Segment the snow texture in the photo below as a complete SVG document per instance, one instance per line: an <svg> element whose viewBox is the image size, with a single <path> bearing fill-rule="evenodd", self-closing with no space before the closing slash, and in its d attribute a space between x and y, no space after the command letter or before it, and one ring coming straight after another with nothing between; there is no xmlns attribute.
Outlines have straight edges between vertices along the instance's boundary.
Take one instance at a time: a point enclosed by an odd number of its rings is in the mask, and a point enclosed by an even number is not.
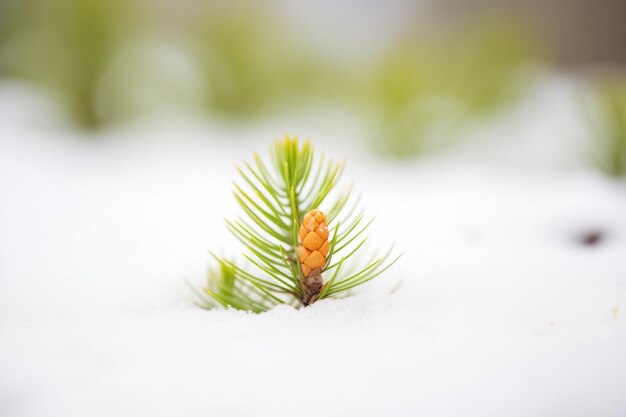
<svg viewBox="0 0 626 417"><path fill-rule="evenodd" d="M358 142L365 133L341 115L273 120L244 127L213 121L155 119L90 135L66 129L46 98L21 86L5 84L0 89L0 415L5 416L330 416L617 416L626 414L626 185L603 177L578 161L584 131L573 103L572 84L559 79L538 86L519 106L505 111L494 123L472 126L454 150L400 163L375 156ZM270 141L287 131L309 136L328 156L349 157L344 186L354 179L368 213L377 215L371 240L383 248L394 241L404 256L392 270L346 299L320 302L307 309L280 307L259 315L233 311L204 311L193 305L185 280L201 287L209 262L208 250L234 256L240 248L223 226L223 218L236 215L230 181L236 178L234 164L249 159L253 148L265 152Z"/></svg>

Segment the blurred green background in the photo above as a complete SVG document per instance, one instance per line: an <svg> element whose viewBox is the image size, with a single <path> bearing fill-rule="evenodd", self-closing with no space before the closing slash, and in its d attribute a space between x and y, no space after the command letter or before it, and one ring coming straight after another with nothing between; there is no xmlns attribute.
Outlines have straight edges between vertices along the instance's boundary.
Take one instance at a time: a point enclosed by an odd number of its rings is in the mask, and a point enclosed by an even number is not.
<svg viewBox="0 0 626 417"><path fill-rule="evenodd" d="M0 0L0 77L28 81L52 91L79 129L100 129L140 118L157 110L189 112L236 121L253 120L278 113L328 105L344 107L366 121L374 148L391 156L410 157L447 145L470 120L486 120L520 97L538 74L549 69L584 74L597 93L596 101L603 116L593 116L599 144L595 152L599 167L611 175L625 175L624 80L620 74L626 61L626 1L556 0L552 2L478 1L470 4L451 0L439 2L396 0L387 2L353 1L289 2L285 0L244 1L146 0ZM594 68L612 67L610 83Z"/></svg>

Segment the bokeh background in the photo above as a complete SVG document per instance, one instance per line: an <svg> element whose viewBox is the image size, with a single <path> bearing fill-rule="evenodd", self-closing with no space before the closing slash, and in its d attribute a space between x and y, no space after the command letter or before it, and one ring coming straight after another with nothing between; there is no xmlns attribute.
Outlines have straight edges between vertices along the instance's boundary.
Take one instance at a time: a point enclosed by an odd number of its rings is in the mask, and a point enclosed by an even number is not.
<svg viewBox="0 0 626 417"><path fill-rule="evenodd" d="M238 1L58 0L3 0L0 4L0 75L6 84L9 80L29 83L48 92L62 108L64 116L76 129L97 130L160 114L176 112L236 123L244 123L291 112L329 108L347 112L342 115L365 126L367 145L392 156L413 156L446 144L473 120L487 120L504 108L518 102L550 71L575 77L590 89L578 99L602 101L600 112L611 118L611 108L618 106L623 113L626 5L621 0L583 1L479 1L469 3L451 0L441 2L394 0L389 2L323 1L313 4L276 0L253 2ZM624 170L615 166L602 168L615 173ZM620 152L612 148L603 152Z"/></svg>

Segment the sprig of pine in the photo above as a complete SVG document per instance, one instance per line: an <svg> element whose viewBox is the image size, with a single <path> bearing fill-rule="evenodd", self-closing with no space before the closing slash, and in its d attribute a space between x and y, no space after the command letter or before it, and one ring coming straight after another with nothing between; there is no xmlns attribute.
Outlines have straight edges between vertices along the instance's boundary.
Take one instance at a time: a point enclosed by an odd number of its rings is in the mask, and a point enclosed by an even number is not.
<svg viewBox="0 0 626 417"><path fill-rule="evenodd" d="M350 189L330 201L329 195L336 185L346 164L326 160L323 155L317 160L309 140L300 145L297 138L286 136L281 140L276 141L271 149L271 164L267 164L255 153L252 161L237 168L243 182L234 184L234 196L245 216L226 221L227 228L247 249L243 255L249 265L241 266L228 259L211 254L220 268L210 271L207 287L195 293L202 297L202 306L208 308L223 307L256 312L265 311L278 304L307 305L324 298L345 296L354 288L375 278L392 266L400 256L392 257L392 248L383 257L373 257L360 268L356 268L356 259L363 259L363 246L367 239L365 233L373 220L366 219L357 201L349 204L351 194ZM324 285L313 297L306 294L306 277L303 273L297 250L299 245L299 230L305 214L324 206L329 230L329 248L325 263L321 270Z"/></svg>

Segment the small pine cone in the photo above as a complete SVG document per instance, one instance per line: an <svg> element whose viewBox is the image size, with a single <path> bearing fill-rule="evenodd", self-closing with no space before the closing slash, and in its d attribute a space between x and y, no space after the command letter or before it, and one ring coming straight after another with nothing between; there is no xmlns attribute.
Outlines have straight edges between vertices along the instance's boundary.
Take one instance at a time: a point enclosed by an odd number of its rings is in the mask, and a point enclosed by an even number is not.
<svg viewBox="0 0 626 417"><path fill-rule="evenodd" d="M329 248L329 243L328 238L329 234L326 215L317 210L312 210L305 215L299 231L300 244L298 248L298 256L302 267L302 271L305 277L308 277L313 270L318 269L322 269L325 263Z"/></svg>
<svg viewBox="0 0 626 417"><path fill-rule="evenodd" d="M314 296L319 293L322 287L321 271L325 264L329 248L329 234L326 215L318 210L312 210L305 215L299 230L299 234L300 244L298 248L298 257L301 264L302 272L305 278L304 289L310 297Z"/></svg>

